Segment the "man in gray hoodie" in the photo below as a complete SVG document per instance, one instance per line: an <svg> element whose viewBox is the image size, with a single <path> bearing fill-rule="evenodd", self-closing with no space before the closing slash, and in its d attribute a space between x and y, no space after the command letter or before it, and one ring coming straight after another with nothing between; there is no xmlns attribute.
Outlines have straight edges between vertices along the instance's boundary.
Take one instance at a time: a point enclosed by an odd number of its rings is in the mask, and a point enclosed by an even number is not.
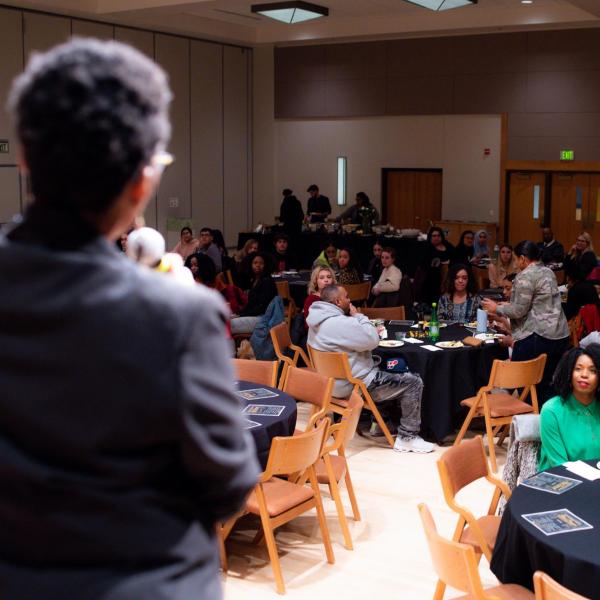
<svg viewBox="0 0 600 600"><path fill-rule="evenodd" d="M418 435L420 427L421 401L423 384L419 376L411 373L389 373L379 370L373 362L371 351L380 343L378 333L367 317L359 312L351 303L344 287L333 284L326 287L321 293L321 300L312 304L306 321L309 327L308 344L318 350L332 352L343 352L347 353L353 377L363 380L374 401L379 402L394 400L402 411L394 450L401 452L431 452L434 448L433 444L426 442ZM351 393L352 385L346 380L335 380L333 392L336 397L345 397Z"/></svg>

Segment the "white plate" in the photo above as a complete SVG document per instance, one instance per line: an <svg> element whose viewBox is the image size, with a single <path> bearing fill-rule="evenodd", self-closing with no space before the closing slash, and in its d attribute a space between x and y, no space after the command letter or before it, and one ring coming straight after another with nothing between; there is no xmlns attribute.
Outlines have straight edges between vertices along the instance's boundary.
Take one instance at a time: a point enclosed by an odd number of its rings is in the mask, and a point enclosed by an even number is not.
<svg viewBox="0 0 600 600"><path fill-rule="evenodd" d="M404 345L404 342L399 340L383 340L379 342L379 346L388 348L392 348L399 347Z"/></svg>
<svg viewBox="0 0 600 600"><path fill-rule="evenodd" d="M464 347L464 344L460 341L442 341L436 343L435 346L442 348L459 348Z"/></svg>
<svg viewBox="0 0 600 600"><path fill-rule="evenodd" d="M502 338L503 336L502 334L490 333L477 333L474 337L479 340L490 340Z"/></svg>

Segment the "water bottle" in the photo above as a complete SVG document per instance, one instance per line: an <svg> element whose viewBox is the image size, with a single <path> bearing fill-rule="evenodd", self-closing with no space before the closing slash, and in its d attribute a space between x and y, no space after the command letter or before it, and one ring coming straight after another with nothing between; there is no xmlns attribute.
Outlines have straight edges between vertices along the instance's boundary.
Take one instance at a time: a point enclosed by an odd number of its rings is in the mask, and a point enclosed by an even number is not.
<svg viewBox="0 0 600 600"><path fill-rule="evenodd" d="M430 322L430 330L429 334L432 342L435 343L439 340L439 324L437 308L437 304L433 302L432 306L432 310Z"/></svg>
<svg viewBox="0 0 600 600"><path fill-rule="evenodd" d="M498 260L499 252L499 246L497 243L494 247L493 252L493 258L494 260Z"/></svg>

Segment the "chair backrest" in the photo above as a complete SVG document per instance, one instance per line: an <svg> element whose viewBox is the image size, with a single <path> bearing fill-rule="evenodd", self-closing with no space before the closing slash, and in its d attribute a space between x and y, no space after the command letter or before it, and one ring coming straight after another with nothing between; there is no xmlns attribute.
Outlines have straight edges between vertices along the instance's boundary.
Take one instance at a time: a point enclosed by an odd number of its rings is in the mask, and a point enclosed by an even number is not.
<svg viewBox="0 0 600 600"><path fill-rule="evenodd" d="M321 409L328 409L333 383L333 379L317 372L295 367L290 367L287 374L283 391L293 397L297 400L309 403Z"/></svg>
<svg viewBox="0 0 600 600"><path fill-rule="evenodd" d="M287 364L292 364L292 360L284 354L284 351L292 345L292 341L290 335L289 328L285 322L283 322L271 328L270 333L274 349L278 359L289 363Z"/></svg>
<svg viewBox="0 0 600 600"><path fill-rule="evenodd" d="M534 360L516 362L510 361L494 360L490 377L489 385L496 388L505 388L509 389L522 388L538 384L542 378L547 355L542 354Z"/></svg>
<svg viewBox="0 0 600 600"><path fill-rule="evenodd" d="M238 379L252 382L261 385L266 385L272 387L276 387L277 383L277 379L278 361L247 360L245 359L232 359L237 375Z"/></svg>
<svg viewBox="0 0 600 600"><path fill-rule="evenodd" d="M352 376L347 354L339 352L329 352L317 350L309 345L308 348L310 357L315 370L323 375L337 379L350 379Z"/></svg>
<svg viewBox="0 0 600 600"><path fill-rule="evenodd" d="M460 444L451 447L443 453L437 463L440 477L445 496L453 497L461 489L472 482L489 474L489 468L481 435L469 440L463 440Z"/></svg>
<svg viewBox="0 0 600 600"><path fill-rule="evenodd" d="M477 561L473 547L446 539L439 535L435 523L427 506L422 503L418 505L419 512L425 533L434 569L440 580L455 589L468 593L475 599L482 599L486 598L477 567Z"/></svg>
<svg viewBox="0 0 600 600"><path fill-rule="evenodd" d="M570 342L573 347L578 347L580 339L579 332L581 331L583 323L582 322L582 318L580 313L571 318L568 322L570 338Z"/></svg>
<svg viewBox="0 0 600 600"><path fill-rule="evenodd" d="M227 269L229 270L224 271L226 282L230 285L234 285L234 282L231 270Z"/></svg>
<svg viewBox="0 0 600 600"><path fill-rule="evenodd" d="M359 308L358 311L365 315L370 319L399 320L405 320L405 306L396 306L398 307L374 308Z"/></svg>
<svg viewBox="0 0 600 600"><path fill-rule="evenodd" d="M276 437L272 439L268 460L264 473L264 477L295 473L302 473L320 458L322 449L329 427L329 419L322 419L314 429L309 429L304 433L288 437Z"/></svg>
<svg viewBox="0 0 600 600"><path fill-rule="evenodd" d="M489 288L490 284L490 279L488 275L488 272L483 270L479 268L474 268L475 276L475 280L477 291Z"/></svg>
<svg viewBox="0 0 600 600"><path fill-rule="evenodd" d="M588 600L587 598L569 590L557 582L544 572L540 571L536 571L533 578L535 595L536 600Z"/></svg>
<svg viewBox="0 0 600 600"><path fill-rule="evenodd" d="M445 288L445 284L447 277L449 268L449 264L444 263L440 265L440 292L443 293Z"/></svg>
<svg viewBox="0 0 600 600"><path fill-rule="evenodd" d="M343 285L347 292L349 298L352 302L365 301L369 298L369 296L371 289L371 282L367 281L359 284L355 284Z"/></svg>

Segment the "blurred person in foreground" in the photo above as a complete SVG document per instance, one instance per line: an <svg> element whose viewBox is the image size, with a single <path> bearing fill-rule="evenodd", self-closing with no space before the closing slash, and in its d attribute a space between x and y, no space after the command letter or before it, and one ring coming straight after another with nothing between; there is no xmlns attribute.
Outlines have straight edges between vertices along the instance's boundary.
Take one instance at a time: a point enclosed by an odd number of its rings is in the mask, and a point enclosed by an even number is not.
<svg viewBox="0 0 600 600"><path fill-rule="evenodd" d="M0 467L0 590L3 599L153 600L221 597L215 523L236 513L255 482L258 470L253 445L244 432L227 352L225 330L226 306L217 293L200 286L182 285L176 278L138 266L115 249L115 241L143 211L170 159L164 151L171 132L167 112L171 96L163 71L137 51L114 41L74 40L32 58L25 71L14 81L8 105L15 119L24 169L29 173L34 200L22 220L0 234L0 452L3 458Z"/></svg>

